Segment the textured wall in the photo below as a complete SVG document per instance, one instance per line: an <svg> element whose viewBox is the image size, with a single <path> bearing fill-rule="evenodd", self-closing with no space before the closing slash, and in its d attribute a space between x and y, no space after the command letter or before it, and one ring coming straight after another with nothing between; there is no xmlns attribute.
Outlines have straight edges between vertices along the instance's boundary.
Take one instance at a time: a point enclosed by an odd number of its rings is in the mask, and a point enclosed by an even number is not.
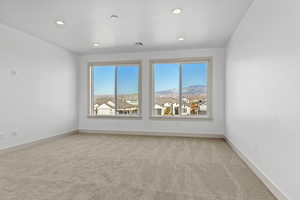
<svg viewBox="0 0 300 200"><path fill-rule="evenodd" d="M77 58L65 50L13 29L0 25L0 109L0 148L3 148L29 142L63 133L77 128L77 63Z"/></svg>
<svg viewBox="0 0 300 200"><path fill-rule="evenodd" d="M300 147L299 143L300 137L300 116L300 94L300 81L299 77L300 71L300 36L299 17L300 2L295 0L256 0L253 4L230 41L227 51L226 78L226 135L246 156L250 160L282 191L290 200L299 199L300 195L299 187L300 183L299 177L300 161L299 157Z"/></svg>

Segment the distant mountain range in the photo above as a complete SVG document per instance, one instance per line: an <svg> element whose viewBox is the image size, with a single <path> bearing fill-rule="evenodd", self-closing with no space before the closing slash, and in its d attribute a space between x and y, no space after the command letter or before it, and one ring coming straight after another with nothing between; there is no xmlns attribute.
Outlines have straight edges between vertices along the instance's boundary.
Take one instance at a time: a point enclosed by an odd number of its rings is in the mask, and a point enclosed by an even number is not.
<svg viewBox="0 0 300 200"><path fill-rule="evenodd" d="M184 87L182 90L182 94L184 95L188 95L192 96L196 94L196 95L207 94L207 86L203 85L191 85L193 86ZM174 88L174 89L165 90L156 92L159 96L163 96L167 97L172 96L177 96L179 91L177 91L179 90ZM122 97L128 99L136 99L138 98L138 94L134 93L136 94L121 94ZM97 94L93 96L95 99L100 98L109 98L113 99L114 97L114 95L108 95L102 94L104 95L97 95Z"/></svg>
<svg viewBox="0 0 300 200"><path fill-rule="evenodd" d="M193 86L185 87L182 90L182 94L184 95L205 94L207 93L207 86L203 85L191 85ZM168 89L170 90L165 90L156 92L156 94L163 96L172 96L177 94L178 93L178 89Z"/></svg>

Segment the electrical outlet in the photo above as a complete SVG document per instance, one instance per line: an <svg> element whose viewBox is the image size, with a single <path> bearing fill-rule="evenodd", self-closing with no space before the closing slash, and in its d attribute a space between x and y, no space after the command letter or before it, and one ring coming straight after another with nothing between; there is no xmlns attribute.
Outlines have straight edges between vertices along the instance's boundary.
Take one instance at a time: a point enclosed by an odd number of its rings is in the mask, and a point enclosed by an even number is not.
<svg viewBox="0 0 300 200"><path fill-rule="evenodd" d="M12 137L13 136L17 136L18 134L17 130L15 130L11 132Z"/></svg>

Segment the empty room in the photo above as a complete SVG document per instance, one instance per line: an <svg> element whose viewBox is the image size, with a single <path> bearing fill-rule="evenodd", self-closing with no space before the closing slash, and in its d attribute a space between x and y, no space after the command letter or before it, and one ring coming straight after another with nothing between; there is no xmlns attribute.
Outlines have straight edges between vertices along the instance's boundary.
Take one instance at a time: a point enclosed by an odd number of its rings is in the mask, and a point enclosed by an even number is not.
<svg viewBox="0 0 300 200"><path fill-rule="evenodd" d="M28 0L0 0L0 200L300 200L300 194L300 92L300 1L296 0Z"/></svg>

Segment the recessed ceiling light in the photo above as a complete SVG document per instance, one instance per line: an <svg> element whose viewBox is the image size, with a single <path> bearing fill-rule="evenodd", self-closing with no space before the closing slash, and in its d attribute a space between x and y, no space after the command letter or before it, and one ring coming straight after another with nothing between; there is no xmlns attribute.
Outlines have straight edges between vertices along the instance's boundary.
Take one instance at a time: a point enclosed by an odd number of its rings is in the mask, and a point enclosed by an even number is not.
<svg viewBox="0 0 300 200"><path fill-rule="evenodd" d="M55 22L56 24L61 26L65 24L66 23L62 20L56 20Z"/></svg>
<svg viewBox="0 0 300 200"><path fill-rule="evenodd" d="M184 37L179 37L178 39L179 41L183 41L184 39Z"/></svg>
<svg viewBox="0 0 300 200"><path fill-rule="evenodd" d="M143 43L141 42L136 42L135 45L141 47L143 46Z"/></svg>
<svg viewBox="0 0 300 200"><path fill-rule="evenodd" d="M99 47L100 45L100 44L96 42L94 43L93 44L94 47Z"/></svg>
<svg viewBox="0 0 300 200"><path fill-rule="evenodd" d="M172 13L176 15L179 14L183 13L182 12L182 9L180 8L176 8L172 10Z"/></svg>
<svg viewBox="0 0 300 200"><path fill-rule="evenodd" d="M114 20L116 19L120 17L117 15L112 15L109 17L113 20Z"/></svg>

